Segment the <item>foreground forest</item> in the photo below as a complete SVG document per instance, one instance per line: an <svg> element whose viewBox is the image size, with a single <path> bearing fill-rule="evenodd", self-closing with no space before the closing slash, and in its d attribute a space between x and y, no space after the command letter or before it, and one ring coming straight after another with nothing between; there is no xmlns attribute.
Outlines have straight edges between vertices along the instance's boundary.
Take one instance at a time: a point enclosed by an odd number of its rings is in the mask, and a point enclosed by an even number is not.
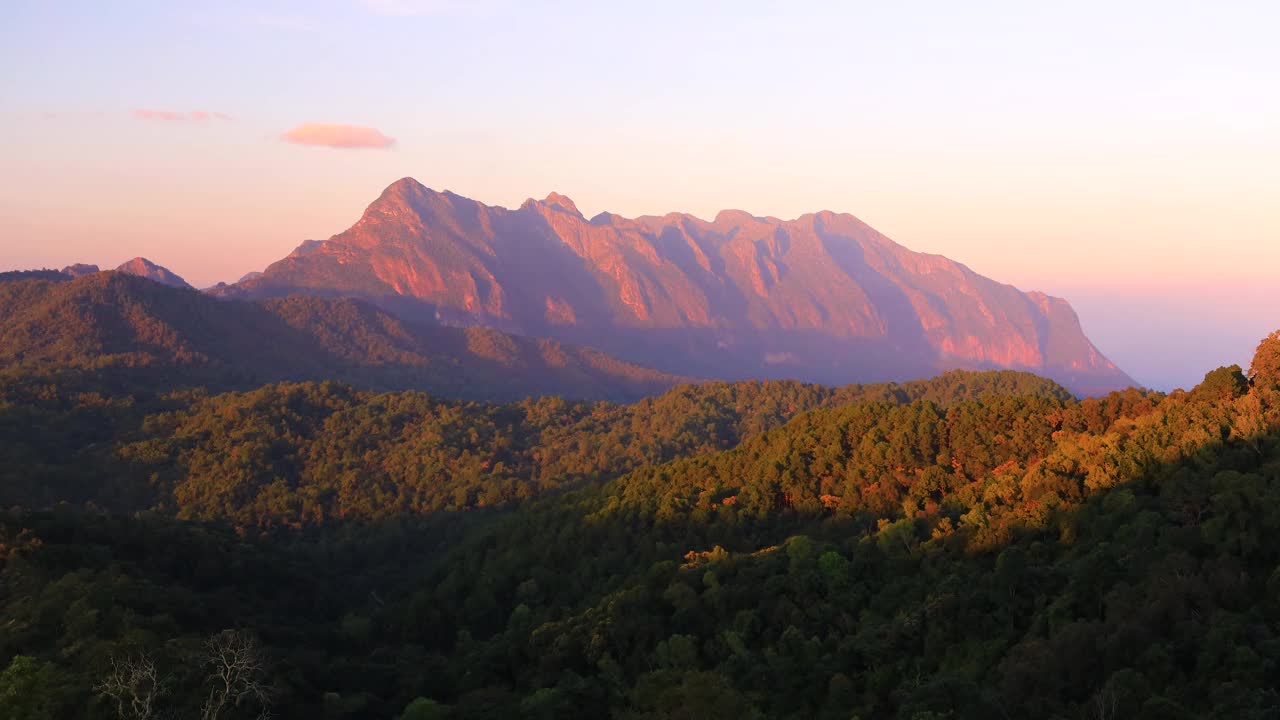
<svg viewBox="0 0 1280 720"><path fill-rule="evenodd" d="M277 383L231 392L165 383L106 385L91 367L0 374L0 602L0 718L671 718L1265 718L1280 709L1280 550L1272 540L1280 530L1280 337L1279 332L1263 341L1247 376L1238 366L1214 370L1193 390L1165 395L1135 389L1080 401L1051 381L1015 372L952 372L929 381L834 388L791 382L686 385L629 405L544 398L498 404L446 399L414 391L378 392L336 382Z"/></svg>

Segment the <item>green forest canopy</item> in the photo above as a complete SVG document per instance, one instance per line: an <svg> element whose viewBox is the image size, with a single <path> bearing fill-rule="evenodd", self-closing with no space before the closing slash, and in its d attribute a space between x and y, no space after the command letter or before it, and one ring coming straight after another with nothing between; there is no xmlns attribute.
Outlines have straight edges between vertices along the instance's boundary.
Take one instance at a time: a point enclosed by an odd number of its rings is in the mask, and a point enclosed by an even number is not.
<svg viewBox="0 0 1280 720"><path fill-rule="evenodd" d="M1263 341L1248 376L1236 367L1214 370L1195 390L1164 395L1134 390L1078 401L1053 383L1017 373L951 373L926 382L829 388L789 382L688 385L631 405L540 399L497 405L436 398L416 392L373 393L337 383L285 383L225 394L198 389L111 392L64 377L10 376L0 388L0 502L11 508L0 519L0 707L13 718L138 716L108 690L124 686L154 700L154 711L198 718L217 694L208 681L220 646L253 653L260 671L242 679L263 691L219 707L218 717L255 717L267 705L279 717L956 718L1271 718L1280 702L1272 680L1280 667L1280 456L1280 335ZM160 680L129 685L119 671L148 664Z"/></svg>

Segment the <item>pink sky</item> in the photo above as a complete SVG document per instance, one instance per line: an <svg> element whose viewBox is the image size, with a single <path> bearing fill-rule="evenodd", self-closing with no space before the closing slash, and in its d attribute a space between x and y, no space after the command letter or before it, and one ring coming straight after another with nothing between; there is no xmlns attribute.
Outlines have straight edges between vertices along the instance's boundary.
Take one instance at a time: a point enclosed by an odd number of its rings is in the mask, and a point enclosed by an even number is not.
<svg viewBox="0 0 1280 720"><path fill-rule="evenodd" d="M1280 73L1274 4L1080 3L1061 6L1010 3L980 11L941 2L908 9L890 6L671 5L640 14L611 4L574 3L553 9L486 0L465 4L407 2L390 4L227 2L193 13L178 5L131 9L19 2L0 26L0 64L23 72L0 74L0 269L95 263L108 267L141 254L204 286L261 269L306 239L327 237L348 227L387 183L406 175L487 203L511 206L553 190L568 194L588 216L603 209L630 216L682 210L710 218L726 207L786 218L822 208L853 213L912 250L942 253L1000 281L1068 297L1099 347L1139 380L1164 387L1195 382L1212 364L1247 361L1256 340L1280 323L1280 94L1265 91Z"/></svg>

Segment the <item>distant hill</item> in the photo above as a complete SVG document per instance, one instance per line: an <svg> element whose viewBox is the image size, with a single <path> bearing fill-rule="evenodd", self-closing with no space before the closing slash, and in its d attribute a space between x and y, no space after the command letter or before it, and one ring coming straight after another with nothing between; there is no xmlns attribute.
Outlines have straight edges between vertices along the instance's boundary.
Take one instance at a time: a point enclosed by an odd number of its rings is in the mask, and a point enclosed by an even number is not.
<svg viewBox="0 0 1280 720"><path fill-rule="evenodd" d="M0 272L0 283L37 279L53 282L61 282L71 280L72 276L63 271L45 268L46 269L18 270Z"/></svg>
<svg viewBox="0 0 1280 720"><path fill-rule="evenodd" d="M61 272L68 277L75 278L94 273L100 272L100 268L95 264L76 263L63 268Z"/></svg>
<svg viewBox="0 0 1280 720"><path fill-rule="evenodd" d="M74 372L85 373L115 382L224 387L246 387L278 380L342 380L377 389L420 389L447 396L474 399L503 399L555 393L572 398L628 400L661 391L685 379L643 368L590 349L565 345L555 341L514 337L494 329L445 327L403 320L361 301L307 296L276 298L260 303L219 300L188 289L172 287L121 272L96 272L63 283L42 279L14 279L0 285L0 373L25 376Z"/></svg>
<svg viewBox="0 0 1280 720"><path fill-rule="evenodd" d="M115 268L117 271L149 279L169 286L185 288L192 288L192 286L179 276L166 268L156 264L143 257L136 257Z"/></svg>
<svg viewBox="0 0 1280 720"><path fill-rule="evenodd" d="M927 377L949 368L1011 368L1043 374L1085 395L1133 385L1133 381L1098 352L1083 333L1067 301L992 281L945 257L911 252L850 215L823 211L789 221L724 210L711 222L680 213L627 219L604 212L588 221L568 197L554 193L541 201L529 200L516 210L492 207L449 192L436 192L407 177L389 186L353 227L325 241L308 241L260 275L212 291L226 297L261 298L302 292L361 297L406 317L438 319L450 325L483 326L595 346L616 356L675 373L730 379L787 377L834 384Z"/></svg>
<svg viewBox="0 0 1280 720"><path fill-rule="evenodd" d="M166 268L143 257L136 257L116 267L116 271L152 280L156 282L174 287L193 288L184 279ZM49 269L20 271L11 271L0 273L0 282L37 278L58 282L77 278L101 272L99 265L78 263L64 267L61 271Z"/></svg>

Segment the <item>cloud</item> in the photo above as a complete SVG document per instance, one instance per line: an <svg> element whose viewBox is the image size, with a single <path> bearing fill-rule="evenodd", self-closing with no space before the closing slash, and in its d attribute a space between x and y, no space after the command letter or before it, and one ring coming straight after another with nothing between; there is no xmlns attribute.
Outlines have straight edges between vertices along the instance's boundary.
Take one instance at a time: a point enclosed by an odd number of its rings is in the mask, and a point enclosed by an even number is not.
<svg viewBox="0 0 1280 720"><path fill-rule="evenodd" d="M232 118L226 114L221 112L200 110L187 112L181 112L151 109L135 109L132 114L136 119L172 122L180 122L191 121L202 122L211 120L228 121Z"/></svg>
<svg viewBox="0 0 1280 720"><path fill-rule="evenodd" d="M281 139L287 142L302 145L341 148L390 148L396 141L375 128L342 124L318 123L303 123L282 134Z"/></svg>

